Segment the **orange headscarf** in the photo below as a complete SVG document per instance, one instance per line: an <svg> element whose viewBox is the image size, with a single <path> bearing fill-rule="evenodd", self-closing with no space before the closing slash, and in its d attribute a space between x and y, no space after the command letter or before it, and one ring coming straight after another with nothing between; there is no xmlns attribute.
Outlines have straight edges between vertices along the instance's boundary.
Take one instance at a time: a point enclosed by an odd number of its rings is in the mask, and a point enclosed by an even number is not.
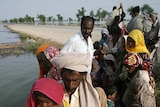
<svg viewBox="0 0 160 107"><path fill-rule="evenodd" d="M143 33L139 30L137 29L133 30L128 34L128 37L131 37L135 42L135 47L133 48L129 48L127 44L126 43L126 48L127 52L131 52L142 53L147 53L150 57L150 53L147 48L145 42Z"/></svg>
<svg viewBox="0 0 160 107"><path fill-rule="evenodd" d="M45 45L42 45L38 48L36 52L36 57L39 53L44 52L44 50L50 45L46 44L43 44ZM39 74L39 78L38 76L39 79L44 77L44 72L45 72L42 66L39 64L40 73Z"/></svg>
<svg viewBox="0 0 160 107"><path fill-rule="evenodd" d="M45 45L42 45L37 49L36 54L37 55L45 50L49 45L47 44L43 44Z"/></svg>

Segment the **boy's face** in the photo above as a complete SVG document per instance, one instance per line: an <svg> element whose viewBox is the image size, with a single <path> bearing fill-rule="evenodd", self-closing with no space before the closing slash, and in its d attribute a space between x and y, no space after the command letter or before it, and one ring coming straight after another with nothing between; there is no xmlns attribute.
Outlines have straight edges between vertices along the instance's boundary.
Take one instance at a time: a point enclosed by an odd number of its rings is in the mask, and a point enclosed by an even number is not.
<svg viewBox="0 0 160 107"><path fill-rule="evenodd" d="M115 92L111 95L110 94L108 98L113 101L115 101L117 96L117 91Z"/></svg>

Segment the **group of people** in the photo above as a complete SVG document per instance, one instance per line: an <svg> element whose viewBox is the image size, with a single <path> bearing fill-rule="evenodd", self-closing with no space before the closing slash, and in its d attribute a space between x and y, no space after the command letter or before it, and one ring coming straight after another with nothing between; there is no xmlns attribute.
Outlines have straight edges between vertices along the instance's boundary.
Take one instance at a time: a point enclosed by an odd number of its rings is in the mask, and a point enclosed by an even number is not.
<svg viewBox="0 0 160 107"><path fill-rule="evenodd" d="M26 107L156 107L155 96L155 82L154 77L152 71L153 67L152 62L150 59L150 53L147 48L144 36L142 31L137 29L131 30L125 37L125 29L123 29L121 25L125 16L123 10L121 5L118 9L122 9L122 17L116 17L114 21L119 21L114 23L116 25L110 25L107 29L103 29L101 32L102 37L100 41L92 42L92 32L94 28L95 18L88 16L83 16L81 19L81 27L80 31L68 40L62 49L58 49L50 45L46 44L39 47L36 52L37 59L39 63L40 73L37 81L35 81L32 87L30 94L26 103Z"/></svg>

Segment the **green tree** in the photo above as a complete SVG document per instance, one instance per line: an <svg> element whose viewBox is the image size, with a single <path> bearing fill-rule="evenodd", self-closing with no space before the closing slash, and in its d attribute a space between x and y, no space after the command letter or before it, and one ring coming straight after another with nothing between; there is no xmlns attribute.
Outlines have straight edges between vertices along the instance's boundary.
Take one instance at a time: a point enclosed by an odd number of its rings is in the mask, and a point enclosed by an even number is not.
<svg viewBox="0 0 160 107"><path fill-rule="evenodd" d="M47 22L52 22L53 16L49 16L47 19Z"/></svg>
<svg viewBox="0 0 160 107"><path fill-rule="evenodd" d="M59 23L59 25L62 24L63 17L59 14L57 14L57 19Z"/></svg>
<svg viewBox="0 0 160 107"><path fill-rule="evenodd" d="M90 16L93 17L97 16L95 15L93 10L90 11Z"/></svg>
<svg viewBox="0 0 160 107"><path fill-rule="evenodd" d="M44 15L40 14L38 14L37 17L42 24L45 24L46 18Z"/></svg>
<svg viewBox="0 0 160 107"><path fill-rule="evenodd" d="M148 4L144 4L140 9L143 13L148 14L154 11L155 10L151 8ZM133 6L132 6L128 8L127 11L131 16L132 14L132 9L135 7Z"/></svg>
<svg viewBox="0 0 160 107"><path fill-rule="evenodd" d="M8 20L6 19L1 21L3 22L1 23L8 23Z"/></svg>
<svg viewBox="0 0 160 107"><path fill-rule="evenodd" d="M34 23L33 18L31 16L27 15L26 15L24 19L26 23Z"/></svg>
<svg viewBox="0 0 160 107"><path fill-rule="evenodd" d="M149 4L145 4L141 7L141 11L145 13L145 14L149 14L155 10L148 5Z"/></svg>
<svg viewBox="0 0 160 107"><path fill-rule="evenodd" d="M19 20L19 23L25 23L25 19L20 17L18 20Z"/></svg>
<svg viewBox="0 0 160 107"><path fill-rule="evenodd" d="M77 12L76 16L78 20L79 23L81 18L81 17L85 16L86 9L85 11L84 7L81 7L81 9L78 9L78 14Z"/></svg>
<svg viewBox="0 0 160 107"><path fill-rule="evenodd" d="M70 24L74 23L73 22L73 19L71 18L68 19Z"/></svg>
<svg viewBox="0 0 160 107"><path fill-rule="evenodd" d="M103 10L101 9L103 8L99 8L97 11L96 16L96 21L99 21L97 22L104 20L109 13L107 11Z"/></svg>

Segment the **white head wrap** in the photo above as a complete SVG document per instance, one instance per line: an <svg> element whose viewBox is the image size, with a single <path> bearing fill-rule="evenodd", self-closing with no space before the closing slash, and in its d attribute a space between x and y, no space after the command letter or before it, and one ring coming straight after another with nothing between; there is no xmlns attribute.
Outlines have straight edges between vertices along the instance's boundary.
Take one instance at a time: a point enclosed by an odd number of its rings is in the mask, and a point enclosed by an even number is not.
<svg viewBox="0 0 160 107"><path fill-rule="evenodd" d="M101 32L101 34L104 34L108 35L109 33L107 29L102 29Z"/></svg>
<svg viewBox="0 0 160 107"><path fill-rule="evenodd" d="M63 53L60 55L54 58L52 58L51 63L55 65L56 65L57 69L67 68L68 69L80 72L89 72L89 67L91 63L89 59L90 58L86 56L88 55L82 53L76 52L70 52L68 53Z"/></svg>
<svg viewBox="0 0 160 107"><path fill-rule="evenodd" d="M61 53L61 55L55 57L51 60L52 64L55 64L58 69L66 68L69 69L79 72L88 72L87 74L82 81L79 86L80 96L80 103L81 107L100 107L100 101L98 93L94 87L93 87L90 74L89 68L91 63L90 62L90 58L85 54L77 52L70 52L66 53Z"/></svg>

